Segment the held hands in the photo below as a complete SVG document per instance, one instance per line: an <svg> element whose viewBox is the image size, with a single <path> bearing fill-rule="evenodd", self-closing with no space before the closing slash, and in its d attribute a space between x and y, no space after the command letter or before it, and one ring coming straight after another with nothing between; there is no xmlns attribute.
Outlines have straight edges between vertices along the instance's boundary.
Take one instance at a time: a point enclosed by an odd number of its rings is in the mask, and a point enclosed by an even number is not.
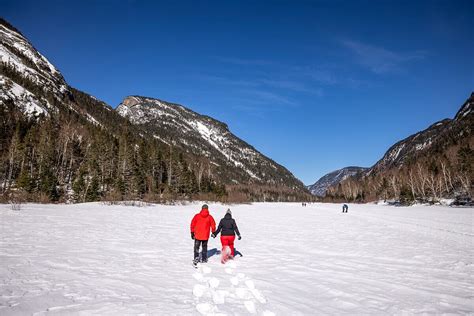
<svg viewBox="0 0 474 316"><path fill-rule="evenodd" d="M194 232L191 232L191 239L195 240L193 239L195 239Z"/></svg>
<svg viewBox="0 0 474 316"><path fill-rule="evenodd" d="M216 238L217 235L215 233L211 233L211 237L214 238ZM239 234L238 239L239 240L243 239L242 238ZM192 232L192 237L194 240L194 235Z"/></svg>

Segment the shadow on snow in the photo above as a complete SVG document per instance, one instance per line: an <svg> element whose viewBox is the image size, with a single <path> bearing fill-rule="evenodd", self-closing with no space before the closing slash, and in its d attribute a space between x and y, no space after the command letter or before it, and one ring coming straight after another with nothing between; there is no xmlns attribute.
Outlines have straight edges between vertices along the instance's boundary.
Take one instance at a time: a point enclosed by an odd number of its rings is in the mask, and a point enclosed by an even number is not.
<svg viewBox="0 0 474 316"><path fill-rule="evenodd" d="M214 248L207 251L207 258L209 258L216 255L220 255L221 254L221 250L216 249L218 248ZM243 257L242 253L237 250L238 249L234 249L235 255L236 256L238 256Z"/></svg>

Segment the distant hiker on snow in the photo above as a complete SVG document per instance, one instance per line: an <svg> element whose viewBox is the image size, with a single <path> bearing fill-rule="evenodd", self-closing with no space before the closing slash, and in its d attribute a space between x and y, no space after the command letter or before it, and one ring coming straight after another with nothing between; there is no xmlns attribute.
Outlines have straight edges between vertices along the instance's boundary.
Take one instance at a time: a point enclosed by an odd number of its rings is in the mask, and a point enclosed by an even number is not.
<svg viewBox="0 0 474 316"><path fill-rule="evenodd" d="M348 205L347 204L343 204L342 211L343 213L347 213L348 211Z"/></svg>
<svg viewBox="0 0 474 316"><path fill-rule="evenodd" d="M221 232L222 256L222 264L226 261L233 258L235 254L234 243L235 239L235 235L237 235L239 240L241 240L241 236L236 223L232 217L232 213L230 209L228 209L223 219L221 219L217 229L212 235L213 239ZM228 250L226 248L230 248L230 253L227 253Z"/></svg>
<svg viewBox="0 0 474 316"><path fill-rule="evenodd" d="M199 261L199 251L201 245L202 247L201 263L207 262L207 248L210 230L214 233L216 230L216 226L215 221L211 215L209 214L208 205L204 204L201 211L193 217L190 227L191 233L191 237L194 241L194 259L193 264L196 265Z"/></svg>

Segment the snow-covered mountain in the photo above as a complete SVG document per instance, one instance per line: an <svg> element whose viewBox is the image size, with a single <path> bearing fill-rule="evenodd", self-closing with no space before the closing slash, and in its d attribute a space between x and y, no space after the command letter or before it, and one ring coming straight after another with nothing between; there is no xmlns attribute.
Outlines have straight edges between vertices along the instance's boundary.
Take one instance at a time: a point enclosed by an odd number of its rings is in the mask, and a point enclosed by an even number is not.
<svg viewBox="0 0 474 316"><path fill-rule="evenodd" d="M329 173L325 175L313 184L307 187L310 192L315 196L324 197L326 194L326 190L330 187L336 185L350 177L358 174L362 174L369 169L367 168L353 166L349 166L351 167L346 167Z"/></svg>
<svg viewBox="0 0 474 316"><path fill-rule="evenodd" d="M16 29L3 19L0 19L0 59L2 70L2 74L0 74L0 101L13 100L21 110L24 113L30 116L41 115L49 115L50 112L58 110L52 105L52 99L61 100L68 91L67 85L62 75L48 60L45 56L41 55L25 37ZM21 77L21 82L15 82L9 78L13 73L17 77ZM46 100L49 95L51 100Z"/></svg>
<svg viewBox="0 0 474 316"><path fill-rule="evenodd" d="M474 114L473 110L474 104L474 92L461 107L453 119L445 119L433 124L426 129L410 136L402 140L391 146L381 159L367 171L367 174L382 172L391 168L399 168L408 162L414 161L419 156L428 153L432 153L434 157L444 152L450 146L463 139L471 137L474 124Z"/></svg>
<svg viewBox="0 0 474 316"><path fill-rule="evenodd" d="M356 176L349 176L343 180L327 187L326 199L335 201L343 199L348 200L369 201L392 198L402 200L406 202L410 200L431 201L436 201L442 198L459 198L460 204L469 201L474 192L471 184L474 171L474 162L473 158L474 138L472 132L474 124L474 92L462 106L453 119L445 119L433 124L426 129L410 136L391 146L381 159L370 168L363 171Z"/></svg>
<svg viewBox="0 0 474 316"><path fill-rule="evenodd" d="M263 155L254 148L230 132L228 126L224 123L207 116L199 114L183 106L152 98L137 96L129 96L115 109L119 114L129 119L133 124L141 126L154 137L170 145L180 148L193 155L206 157L211 160L216 167L217 172L227 183L257 183L273 185L281 185L285 184L297 188L301 188L302 184L285 168Z"/></svg>
<svg viewBox="0 0 474 316"><path fill-rule="evenodd" d="M61 73L45 56L38 52L29 40L18 30L6 21L0 18L0 105L12 104L22 113L28 117L59 115L65 111L72 111L78 114L83 119L96 125L100 125L100 112L112 112L112 107L90 96L88 102L79 102L76 98L81 92L69 86Z"/></svg>
<svg viewBox="0 0 474 316"><path fill-rule="evenodd" d="M72 194L77 201L97 200L111 194L118 198L143 198L146 194L154 199L198 196L207 199L225 199L229 201L292 200L311 198L309 193L301 182L286 169L260 153L256 149L233 135L225 124L210 117L198 114L182 106L151 98L137 97L127 97L116 111L109 105L88 94L69 86L58 69L41 54L21 32L0 17L0 114L2 131L0 135L0 160L9 162L0 166L0 195L15 187L20 182L30 198L35 201L42 194L53 200L69 199Z"/></svg>

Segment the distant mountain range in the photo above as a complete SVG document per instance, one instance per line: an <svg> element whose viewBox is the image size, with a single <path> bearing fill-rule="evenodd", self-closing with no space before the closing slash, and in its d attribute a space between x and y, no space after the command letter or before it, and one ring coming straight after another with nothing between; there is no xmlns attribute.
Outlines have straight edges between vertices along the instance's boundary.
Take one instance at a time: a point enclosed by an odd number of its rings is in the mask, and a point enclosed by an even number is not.
<svg viewBox="0 0 474 316"><path fill-rule="evenodd" d="M313 184L308 186L308 190L314 195L320 197L324 197L328 188L336 185L350 177L351 177L359 173L364 173L368 168L349 166L351 167L346 167L329 173L325 175Z"/></svg>
<svg viewBox="0 0 474 316"><path fill-rule="evenodd" d="M378 198L399 198L403 196L412 199L438 199L442 197L465 196L472 196L472 183L474 167L474 138L472 134L472 129L474 125L474 93L472 93L457 113L453 119L445 119L433 124L426 129L410 136L394 144L375 165L369 168L348 167L325 175L313 185L307 187L314 195L325 196L327 192L332 199L357 199L361 201L374 200Z"/></svg>
<svg viewBox="0 0 474 316"><path fill-rule="evenodd" d="M349 167L329 173L307 188L286 169L234 135L226 124L180 105L149 97L127 96L116 109L92 96L69 86L60 71L41 54L33 46L17 29L0 18L0 200L19 192L29 201L91 201L103 199L144 199L153 200L183 198L213 199L227 201L291 201L312 199L308 189L315 195L328 200L349 200L364 201L389 198L436 199L453 196L472 196L474 141L472 136L474 93L469 97L453 119L445 119L393 145L375 165L369 168Z"/></svg>
<svg viewBox="0 0 474 316"><path fill-rule="evenodd" d="M2 131L0 138L0 193L7 194L20 188L29 199L36 200L45 196L53 200L66 200L85 201L106 198L151 198L173 197L248 201L257 200L303 200L312 198L304 185L285 168L262 154L253 147L231 133L227 125L212 118L195 112L181 105L147 97L129 96L115 109L92 96L69 86L60 72L14 27L0 18L0 104Z"/></svg>

